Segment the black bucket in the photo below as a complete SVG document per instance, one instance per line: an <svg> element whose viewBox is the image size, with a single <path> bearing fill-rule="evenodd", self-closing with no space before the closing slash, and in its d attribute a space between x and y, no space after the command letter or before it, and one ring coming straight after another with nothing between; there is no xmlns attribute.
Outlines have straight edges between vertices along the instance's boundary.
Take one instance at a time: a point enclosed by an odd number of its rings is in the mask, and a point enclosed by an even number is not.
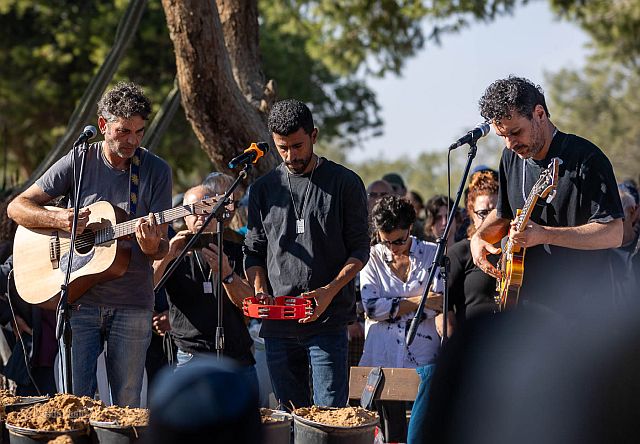
<svg viewBox="0 0 640 444"><path fill-rule="evenodd" d="M13 444L35 444L46 443L62 435L67 435L73 440L74 444L91 444L90 435L89 437L88 429L82 429L62 431L50 431L30 429L21 427L18 427L7 424L6 426L9 432L9 441Z"/></svg>
<svg viewBox="0 0 640 444"><path fill-rule="evenodd" d="M113 423L91 421L90 423L92 427L95 441L100 444L127 444L141 442L142 438L148 427L149 426L141 426L135 427L131 426L125 427L120 426Z"/></svg>
<svg viewBox="0 0 640 444"><path fill-rule="evenodd" d="M342 427L323 424L303 418L294 414L294 442L308 444L370 444L374 442L375 434L375 428L378 423L377 419L372 422L358 426Z"/></svg>
<svg viewBox="0 0 640 444"><path fill-rule="evenodd" d="M4 405L5 413L15 412L35 404L42 403L50 399L48 396L21 396L18 402L11 404ZM8 430L6 426L6 422L4 419L0 421L0 444L9 444L9 434Z"/></svg>
<svg viewBox="0 0 640 444"><path fill-rule="evenodd" d="M290 444L291 440L292 424L292 415L286 412L273 410L270 415L273 421L265 422L262 423L262 430L263 444Z"/></svg>

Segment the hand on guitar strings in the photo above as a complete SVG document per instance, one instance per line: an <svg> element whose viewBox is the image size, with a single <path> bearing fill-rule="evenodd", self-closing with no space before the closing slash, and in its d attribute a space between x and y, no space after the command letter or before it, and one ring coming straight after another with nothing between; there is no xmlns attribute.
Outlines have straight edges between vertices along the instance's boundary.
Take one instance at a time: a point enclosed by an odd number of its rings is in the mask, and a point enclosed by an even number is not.
<svg viewBox="0 0 640 444"><path fill-rule="evenodd" d="M152 255L157 253L162 239L162 229L156 222L154 214L151 212L147 218L140 218L136 223L135 232L138 243L143 253L147 255Z"/></svg>
<svg viewBox="0 0 640 444"><path fill-rule="evenodd" d="M509 235L514 245L525 248L547 243L545 236L546 232L544 227L531 221L528 221L524 228L520 231L516 231L515 226L515 221L512 220Z"/></svg>
<svg viewBox="0 0 640 444"><path fill-rule="evenodd" d="M496 255L501 254L501 249L484 240L476 235L471 238L471 242L470 246L474 264L485 273L498 279L499 279L501 275L500 271L491 264L487 259L487 255L491 254Z"/></svg>
<svg viewBox="0 0 640 444"><path fill-rule="evenodd" d="M70 233L72 228L74 209L70 208L55 212L61 219L62 229ZM80 208L78 215L76 234L81 234L87 226L91 212L88 208Z"/></svg>

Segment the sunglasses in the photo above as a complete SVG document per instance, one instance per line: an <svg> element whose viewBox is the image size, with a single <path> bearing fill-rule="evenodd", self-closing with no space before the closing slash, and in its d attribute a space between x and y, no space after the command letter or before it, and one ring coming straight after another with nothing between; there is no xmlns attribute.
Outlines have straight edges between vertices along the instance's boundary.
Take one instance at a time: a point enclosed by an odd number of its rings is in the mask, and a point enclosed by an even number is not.
<svg viewBox="0 0 640 444"><path fill-rule="evenodd" d="M370 198L380 198L388 195L390 193L386 192L370 192L366 195Z"/></svg>
<svg viewBox="0 0 640 444"><path fill-rule="evenodd" d="M383 245L388 246L392 245L399 246L404 245L407 241L410 235L410 231L408 229L405 238L399 238L395 240L391 241L387 240L382 240L379 242Z"/></svg>
<svg viewBox="0 0 640 444"><path fill-rule="evenodd" d="M491 213L492 209L483 209L481 210L474 210L474 213L482 220L483 220Z"/></svg>

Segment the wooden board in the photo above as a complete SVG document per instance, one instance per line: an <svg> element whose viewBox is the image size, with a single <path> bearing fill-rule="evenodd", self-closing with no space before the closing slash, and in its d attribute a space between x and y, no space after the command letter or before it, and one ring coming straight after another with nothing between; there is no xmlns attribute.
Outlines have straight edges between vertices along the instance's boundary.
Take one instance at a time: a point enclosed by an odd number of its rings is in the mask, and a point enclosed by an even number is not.
<svg viewBox="0 0 640 444"><path fill-rule="evenodd" d="M420 382L420 378L415 369L395 368L383 368L384 380L377 399L386 400L398 400L411 401L415 400L418 390ZM349 399L360 399L369 374L373 367L351 367L350 371L349 388Z"/></svg>

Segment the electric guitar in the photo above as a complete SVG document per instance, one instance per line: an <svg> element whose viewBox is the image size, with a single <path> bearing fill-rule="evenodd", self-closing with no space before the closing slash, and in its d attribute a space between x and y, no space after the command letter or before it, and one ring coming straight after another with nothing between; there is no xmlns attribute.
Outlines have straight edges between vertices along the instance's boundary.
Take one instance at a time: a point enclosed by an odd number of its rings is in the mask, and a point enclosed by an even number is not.
<svg viewBox="0 0 640 444"><path fill-rule="evenodd" d="M134 234L137 221L146 217L129 220L126 212L106 201L100 201L88 206L90 214L85 230L76 237L76 246L73 258L69 286L68 303L73 303L89 289L96 284L122 276L127 270L131 253L131 243L123 238ZM70 233L61 230L42 228L27 228L19 225L15 235L13 251L15 285L19 295L25 301L32 304L40 304L44 308L54 308L57 304L65 277L70 247ZM187 215L198 214L208 214L213 208L216 202L215 198L209 198L195 203L183 205L153 214L158 224L164 224ZM63 210L55 207L45 207L50 210Z"/></svg>
<svg viewBox="0 0 640 444"><path fill-rule="evenodd" d="M524 274L524 259L526 248L514 245L510 237L503 250L498 266L502 276L497 280L497 300L500 311L512 309L517 305ZM529 221L532 212L539 198L546 199L547 203L551 202L555 196L560 162L560 158L553 158L547 169L543 171L531 190L522 209L516 210L515 227L516 231L523 231Z"/></svg>

